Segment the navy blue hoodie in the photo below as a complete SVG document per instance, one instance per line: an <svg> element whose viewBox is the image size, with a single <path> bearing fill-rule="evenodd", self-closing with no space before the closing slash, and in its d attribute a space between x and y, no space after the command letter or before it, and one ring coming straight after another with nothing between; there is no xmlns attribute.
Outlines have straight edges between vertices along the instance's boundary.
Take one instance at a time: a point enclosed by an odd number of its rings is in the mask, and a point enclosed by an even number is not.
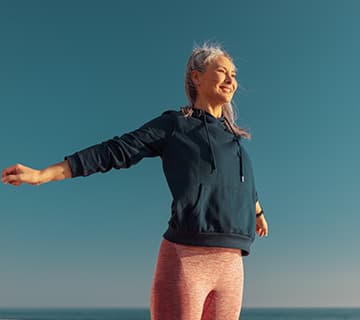
<svg viewBox="0 0 360 320"><path fill-rule="evenodd" d="M241 138L233 133L226 125L224 117L216 118L204 111L197 109L193 109L192 117L185 117L181 111L167 111L158 117L146 123L138 129L85 149L65 158L69 163L73 177L80 176L87 176L96 172L106 172L113 168L128 168L138 162L145 157L161 156L164 173L173 198L168 228L164 235L165 239L173 242L190 245L238 248L242 250L243 255L248 255L255 236L255 205L257 198L252 167L248 154L241 142Z"/></svg>

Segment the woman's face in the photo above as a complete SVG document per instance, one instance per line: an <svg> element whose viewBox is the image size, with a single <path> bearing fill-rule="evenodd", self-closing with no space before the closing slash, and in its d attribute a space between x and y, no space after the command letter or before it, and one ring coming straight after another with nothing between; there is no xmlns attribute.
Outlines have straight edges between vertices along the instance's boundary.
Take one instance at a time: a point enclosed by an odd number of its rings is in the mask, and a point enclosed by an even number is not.
<svg viewBox="0 0 360 320"><path fill-rule="evenodd" d="M197 90L197 99L198 103L205 102L215 105L222 105L231 102L233 96L237 88L236 72L235 67L231 61L226 56L218 56L209 64L204 72L197 71L193 71L192 78Z"/></svg>

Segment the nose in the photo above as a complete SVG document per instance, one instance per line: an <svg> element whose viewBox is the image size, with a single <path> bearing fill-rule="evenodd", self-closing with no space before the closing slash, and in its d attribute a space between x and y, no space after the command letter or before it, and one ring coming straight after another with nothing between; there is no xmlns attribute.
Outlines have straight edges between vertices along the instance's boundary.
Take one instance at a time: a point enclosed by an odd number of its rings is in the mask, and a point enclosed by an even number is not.
<svg viewBox="0 0 360 320"><path fill-rule="evenodd" d="M231 83L233 80L233 78L230 73L226 73L225 81L228 83Z"/></svg>
<svg viewBox="0 0 360 320"><path fill-rule="evenodd" d="M231 85L235 85L235 86L237 85L237 81L236 80L232 75L231 73L226 73L225 82L226 83Z"/></svg>

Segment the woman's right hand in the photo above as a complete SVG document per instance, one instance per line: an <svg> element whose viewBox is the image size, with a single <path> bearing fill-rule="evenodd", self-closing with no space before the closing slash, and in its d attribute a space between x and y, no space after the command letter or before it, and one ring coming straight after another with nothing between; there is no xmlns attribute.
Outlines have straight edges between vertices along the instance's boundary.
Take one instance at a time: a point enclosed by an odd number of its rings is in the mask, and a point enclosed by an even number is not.
<svg viewBox="0 0 360 320"><path fill-rule="evenodd" d="M22 184L22 183L26 183L32 185L39 185L40 183L40 170L33 169L29 167L27 167L21 164L17 164L3 170L2 173L2 182L5 184L10 184L16 186L18 186Z"/></svg>

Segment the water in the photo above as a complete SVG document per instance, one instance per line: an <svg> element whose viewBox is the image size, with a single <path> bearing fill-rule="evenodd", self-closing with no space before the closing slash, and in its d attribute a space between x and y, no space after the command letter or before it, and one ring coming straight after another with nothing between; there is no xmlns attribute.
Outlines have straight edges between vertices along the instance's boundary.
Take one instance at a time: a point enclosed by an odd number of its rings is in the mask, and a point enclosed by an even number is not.
<svg viewBox="0 0 360 320"><path fill-rule="evenodd" d="M150 314L148 309L126 309L100 308L96 309L90 308L68 308L35 309L0 309L0 320L150 320Z"/></svg>
<svg viewBox="0 0 360 320"><path fill-rule="evenodd" d="M2 308L0 311L0 320L150 320L149 309L112 309L108 308L100 309L83 308L59 309L18 309ZM356 309L321 308L309 309L304 308L300 309L272 308L270 309L243 309L241 315L241 320L360 320L360 308ZM176 319L166 319L169 320L178 320Z"/></svg>

